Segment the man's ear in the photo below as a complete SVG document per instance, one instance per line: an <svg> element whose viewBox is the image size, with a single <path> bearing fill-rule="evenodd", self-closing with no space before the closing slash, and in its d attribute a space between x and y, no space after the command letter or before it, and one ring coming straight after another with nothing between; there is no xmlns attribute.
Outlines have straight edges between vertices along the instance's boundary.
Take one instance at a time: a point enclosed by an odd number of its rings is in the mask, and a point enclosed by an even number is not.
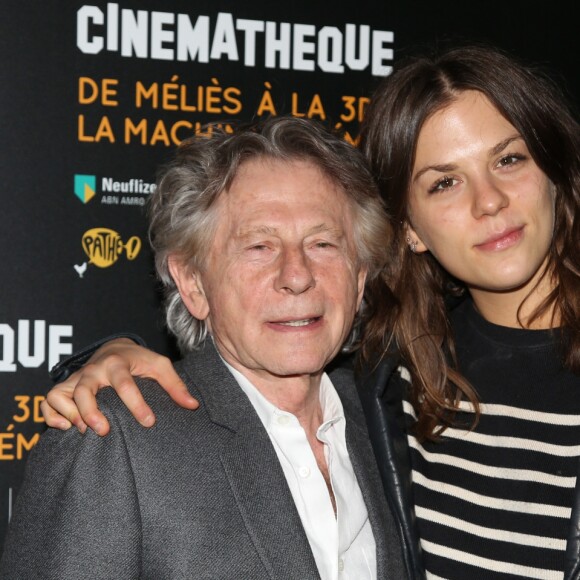
<svg viewBox="0 0 580 580"><path fill-rule="evenodd" d="M409 222L405 222L405 230L406 240L410 250L414 253L423 253L428 251L427 245L425 245L420 237L410 224Z"/></svg>
<svg viewBox="0 0 580 580"><path fill-rule="evenodd" d="M198 272L193 271L175 256L168 257L168 267L171 275L176 285L182 300L192 316L199 320L205 320L209 314L209 304L204 291L200 276Z"/></svg>

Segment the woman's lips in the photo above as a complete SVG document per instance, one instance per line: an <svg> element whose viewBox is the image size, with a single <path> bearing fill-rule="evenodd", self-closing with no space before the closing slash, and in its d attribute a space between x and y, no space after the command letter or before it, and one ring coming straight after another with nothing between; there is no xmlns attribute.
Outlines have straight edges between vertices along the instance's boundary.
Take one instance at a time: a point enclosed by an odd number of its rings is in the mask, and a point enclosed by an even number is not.
<svg viewBox="0 0 580 580"><path fill-rule="evenodd" d="M523 236L523 226L505 231L499 234L495 234L482 243L476 245L477 248L484 251L501 251L509 248L517 244Z"/></svg>

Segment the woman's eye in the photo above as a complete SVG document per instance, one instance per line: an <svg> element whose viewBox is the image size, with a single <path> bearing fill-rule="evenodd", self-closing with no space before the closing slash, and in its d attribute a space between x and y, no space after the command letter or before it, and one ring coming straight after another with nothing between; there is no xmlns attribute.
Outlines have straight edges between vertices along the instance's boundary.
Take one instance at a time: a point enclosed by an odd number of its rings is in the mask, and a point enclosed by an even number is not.
<svg viewBox="0 0 580 580"><path fill-rule="evenodd" d="M518 154L509 154L505 155L499 160L497 165L500 167L504 167L516 164L517 163L526 158L522 155Z"/></svg>
<svg viewBox="0 0 580 580"><path fill-rule="evenodd" d="M460 181L450 176L446 176L439 180L429 189L429 193L433 193L443 191L452 187Z"/></svg>

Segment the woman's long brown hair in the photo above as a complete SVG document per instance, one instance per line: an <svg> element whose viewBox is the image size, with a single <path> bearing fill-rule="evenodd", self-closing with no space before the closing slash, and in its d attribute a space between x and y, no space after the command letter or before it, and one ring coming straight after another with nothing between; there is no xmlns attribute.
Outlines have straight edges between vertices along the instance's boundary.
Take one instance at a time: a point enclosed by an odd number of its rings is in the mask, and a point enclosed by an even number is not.
<svg viewBox="0 0 580 580"><path fill-rule="evenodd" d="M541 72L522 66L512 58L488 47L467 47L453 50L435 58L418 58L405 63L382 82L371 100L361 132L361 147L375 175L393 223L394 241L381 284L374 282L368 289L371 310L362 350L363 359L370 365L395 342L412 379L410 398L417 414L416 433L420 439L436 439L447 426L453 424L459 401L465 398L475 406L477 420L479 409L476 391L458 371L453 337L448 314L447 300L465 291L460 281L453 280L430 253L416 255L410 252L406 241L405 224L409 221L408 198L418 136L423 125L430 116L449 105L462 91L475 90L483 93L504 117L520 132L534 160L551 181L556 190L555 229L545 275L552 278L553 290L533 314L530 322L547 313L557 316L562 328L562 357L564 366L580 374L580 207L580 145L579 126L560 91ZM386 285L395 295L399 302L380 300Z"/></svg>

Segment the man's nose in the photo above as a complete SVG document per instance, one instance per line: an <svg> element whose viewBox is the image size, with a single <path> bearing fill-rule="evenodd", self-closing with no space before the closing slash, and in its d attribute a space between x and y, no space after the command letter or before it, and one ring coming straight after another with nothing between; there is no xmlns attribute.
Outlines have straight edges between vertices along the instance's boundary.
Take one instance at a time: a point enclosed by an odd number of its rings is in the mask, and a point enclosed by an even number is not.
<svg viewBox="0 0 580 580"><path fill-rule="evenodd" d="M315 280L310 261L303 248L284 249L279 258L279 270L276 282L276 289L294 294L300 294L315 286Z"/></svg>

